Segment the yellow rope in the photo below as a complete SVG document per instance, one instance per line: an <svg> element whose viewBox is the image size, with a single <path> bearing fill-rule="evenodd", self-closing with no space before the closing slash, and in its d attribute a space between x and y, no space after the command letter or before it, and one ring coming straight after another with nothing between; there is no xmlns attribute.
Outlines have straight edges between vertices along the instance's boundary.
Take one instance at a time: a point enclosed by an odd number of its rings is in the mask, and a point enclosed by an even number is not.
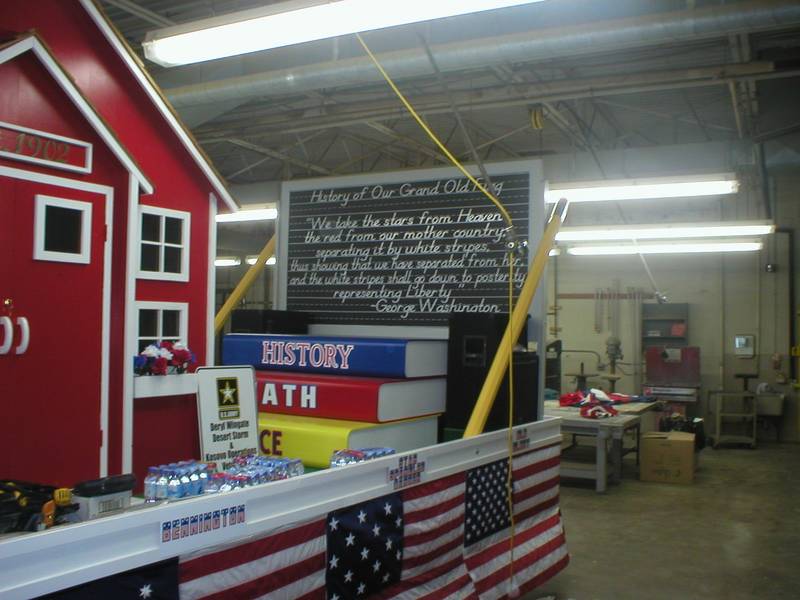
<svg viewBox="0 0 800 600"><path fill-rule="evenodd" d="M366 52L391 88L409 112L425 132L457 169L461 171L473 184L479 190L497 207L506 223L509 227L513 225L512 220L510 215L495 196L482 185L473 175L468 172L458 160L439 139L436 135L428 126L415 110L399 89L371 51L359 33L355 33L357 38Z"/></svg>
<svg viewBox="0 0 800 600"><path fill-rule="evenodd" d="M510 521L509 551L510 555L509 564L509 586L513 585L514 567L514 555L515 521L513 501L513 435L514 413L513 349L513 344L508 356L509 361L508 370L508 398L509 416L507 441L508 445L508 467L506 487L507 499ZM509 285L508 289L509 317L508 330L512 329L511 321L513 312L514 249L508 251L509 263ZM512 344L517 341L513 339Z"/></svg>
<svg viewBox="0 0 800 600"><path fill-rule="evenodd" d="M356 32L356 37L385 80L415 120L442 152L461 173L497 207L508 227L513 227L511 216L495 196L490 192L471 174L462 165L428 126L398 88L360 35ZM513 347L515 340L513 340L508 356L508 394L509 412L508 435L508 466L506 486L507 500L510 522L510 534L509 587L513 584L514 569L513 560L514 554L515 520L513 506L513 420L514 416L513 405L514 392L513 383ZM510 332L513 309L514 261L514 248L508 251L509 263L508 306L509 323L508 328Z"/></svg>

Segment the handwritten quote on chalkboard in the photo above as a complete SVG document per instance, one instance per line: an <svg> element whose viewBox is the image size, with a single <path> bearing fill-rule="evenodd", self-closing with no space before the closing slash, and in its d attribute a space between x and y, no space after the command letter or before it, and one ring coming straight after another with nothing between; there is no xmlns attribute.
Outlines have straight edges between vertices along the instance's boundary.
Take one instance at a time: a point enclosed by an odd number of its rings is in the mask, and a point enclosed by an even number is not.
<svg viewBox="0 0 800 600"><path fill-rule="evenodd" d="M316 322L372 324L446 324L449 313L507 313L508 297L509 259L504 246L506 225L497 209L469 180L460 177L433 180L294 191L289 192L287 309L310 312ZM493 192L512 217L518 239L527 239L530 192L529 173L491 176ZM514 257L514 280L518 291L526 272L526 257Z"/></svg>

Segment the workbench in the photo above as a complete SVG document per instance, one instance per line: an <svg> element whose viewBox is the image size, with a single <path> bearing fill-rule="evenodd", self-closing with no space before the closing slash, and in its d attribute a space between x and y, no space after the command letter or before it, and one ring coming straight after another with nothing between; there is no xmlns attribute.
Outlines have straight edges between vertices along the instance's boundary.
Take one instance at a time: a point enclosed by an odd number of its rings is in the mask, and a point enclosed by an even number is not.
<svg viewBox="0 0 800 600"><path fill-rule="evenodd" d="M579 407L561 407L557 401L544 401L544 415L562 418L562 433L595 438L595 464L588 468L585 464L565 461L561 463L561 476L590 479L594 479L597 492L602 493L606 491L609 472L607 464L610 456L612 466L611 473L612 482L620 482L622 473L622 457L632 451L636 452L638 465L639 436L641 425L641 415L657 406L659 402L621 404L613 407L621 414L603 419L589 419L581 416ZM624 434L632 429L637 443L634 448L626 449L623 443ZM611 451L609 456L608 447L608 440L611 440Z"/></svg>

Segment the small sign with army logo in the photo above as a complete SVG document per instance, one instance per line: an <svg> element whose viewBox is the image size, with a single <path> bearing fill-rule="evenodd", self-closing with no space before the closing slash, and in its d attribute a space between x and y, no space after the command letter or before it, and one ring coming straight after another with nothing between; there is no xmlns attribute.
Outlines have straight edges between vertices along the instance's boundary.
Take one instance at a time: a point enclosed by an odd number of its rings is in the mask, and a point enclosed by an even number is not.
<svg viewBox="0 0 800 600"><path fill-rule="evenodd" d="M220 470L232 466L235 457L242 455L258 453L256 386L254 368L244 367L203 367L197 370L198 386L198 417L200 432L201 460L205 462L215 462Z"/></svg>
<svg viewBox="0 0 800 600"><path fill-rule="evenodd" d="M219 377L217 380L217 394L220 420L239 418L240 414L239 405L238 379L229 377Z"/></svg>

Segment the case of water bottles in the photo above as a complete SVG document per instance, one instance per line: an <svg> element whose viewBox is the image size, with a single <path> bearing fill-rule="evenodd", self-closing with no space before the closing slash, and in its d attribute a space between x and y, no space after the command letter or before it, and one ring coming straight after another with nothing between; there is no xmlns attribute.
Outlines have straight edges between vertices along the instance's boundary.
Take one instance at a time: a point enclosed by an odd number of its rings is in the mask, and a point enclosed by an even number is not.
<svg viewBox="0 0 800 600"><path fill-rule="evenodd" d="M305 472L301 459L273 458L254 455L235 457L233 466L223 471L218 472L215 463L207 463L191 460L150 467L144 481L144 494L146 502L174 501L206 494L223 493L234 489L254 486L301 475Z"/></svg>
<svg viewBox="0 0 800 600"><path fill-rule="evenodd" d="M364 448L336 450L332 455L330 462L330 467L333 468L345 466L351 464L358 463L390 455L395 454L395 449L387 447L376 447L372 448Z"/></svg>

